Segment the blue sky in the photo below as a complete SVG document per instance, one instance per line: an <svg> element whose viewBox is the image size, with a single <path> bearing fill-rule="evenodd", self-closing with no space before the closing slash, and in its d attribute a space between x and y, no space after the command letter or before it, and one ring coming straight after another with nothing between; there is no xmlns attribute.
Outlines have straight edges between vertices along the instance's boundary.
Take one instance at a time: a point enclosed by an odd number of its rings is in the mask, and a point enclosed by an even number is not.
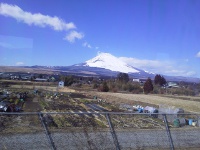
<svg viewBox="0 0 200 150"><path fill-rule="evenodd" d="M0 0L0 65L39 65L66 66L84 62L96 56L99 51L109 53L145 70L169 75L200 77L200 71L199 67L200 59L200 0L105 0L62 0L54 1Z"/></svg>

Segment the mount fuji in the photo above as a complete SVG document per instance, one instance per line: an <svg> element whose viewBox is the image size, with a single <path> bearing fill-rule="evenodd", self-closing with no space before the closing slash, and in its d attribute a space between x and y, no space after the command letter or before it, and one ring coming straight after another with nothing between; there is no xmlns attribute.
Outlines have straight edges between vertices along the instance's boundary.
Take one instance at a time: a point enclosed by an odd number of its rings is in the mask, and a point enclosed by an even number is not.
<svg viewBox="0 0 200 150"><path fill-rule="evenodd" d="M10 73L11 72L17 68L22 72L29 72L34 73L38 71L39 70L40 72L44 71L45 73L50 72L48 73L53 73L67 75L89 76L98 77L116 77L119 72L126 73L128 73L130 77L135 78L146 78L151 77L149 78L154 79L156 73L157 72L153 73L134 67L133 65L135 64L130 64L117 57L114 56L108 53L97 53L99 54L95 57L82 63L77 64L69 66L29 66L11 67L7 67L6 71L8 69ZM167 81L176 81L195 82L200 82L199 78L186 77L176 76L169 76L163 75ZM5 68L1 69L0 67L0 71L5 72Z"/></svg>
<svg viewBox="0 0 200 150"><path fill-rule="evenodd" d="M99 53L97 56L87 61L86 62L83 66L95 67L100 68L108 69L108 70L120 72L127 73L137 73L141 72L137 69L127 64L118 58L108 53Z"/></svg>
<svg viewBox="0 0 200 150"><path fill-rule="evenodd" d="M77 68L81 67L84 70L94 72L100 75L111 76L115 76L120 72L124 73L128 73L130 76L144 78L150 77L154 77L155 76L154 73L150 73L146 71L136 68L133 66L112 55L108 53L97 53L99 54L95 57L83 63L74 65L72 66Z"/></svg>
<svg viewBox="0 0 200 150"><path fill-rule="evenodd" d="M146 78L150 77L154 78L155 75L146 71L136 68L130 65L116 57L108 53L97 53L99 54L95 57L82 63L77 64L70 66L33 66L30 68L36 68L41 70L43 69L47 70L47 69L52 71L54 72L58 72L62 74L69 74L83 76L94 76L101 77L99 76L110 77L116 77L119 72L126 73L135 78Z"/></svg>
<svg viewBox="0 0 200 150"><path fill-rule="evenodd" d="M65 72L69 74L70 73L78 75L91 76L103 76L107 77L116 76L120 72L124 73L128 73L130 77L135 78L147 78L149 77L153 79L155 77L156 73L149 72L135 67L131 64L129 64L121 59L112 55L108 53L97 53L99 54L95 57L83 63L77 64L71 66L61 67L56 67L56 70L62 70L63 74ZM180 81L195 82L199 82L199 78L184 77L176 76L170 76L162 75L169 81Z"/></svg>

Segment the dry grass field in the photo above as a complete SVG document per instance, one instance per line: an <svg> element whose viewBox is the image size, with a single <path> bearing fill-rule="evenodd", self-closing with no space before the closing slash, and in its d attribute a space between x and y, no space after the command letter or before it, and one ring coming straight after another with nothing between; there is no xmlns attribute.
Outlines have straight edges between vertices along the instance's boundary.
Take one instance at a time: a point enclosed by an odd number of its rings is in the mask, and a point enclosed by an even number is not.
<svg viewBox="0 0 200 150"><path fill-rule="evenodd" d="M8 87L6 88L8 89L12 88L17 89L25 89L23 90L30 89L28 90L32 89L45 90L55 92L75 92L75 90L67 87L62 88L58 88L58 82L33 82L29 81L13 80L0 80L0 84L7 84Z"/></svg>
<svg viewBox="0 0 200 150"><path fill-rule="evenodd" d="M40 85L42 86L38 85L10 85L10 88L14 88L19 89L19 88L24 89L35 89L44 90L56 92L75 92L75 90L65 87L63 88L59 88L56 86L48 86Z"/></svg>
<svg viewBox="0 0 200 150"><path fill-rule="evenodd" d="M5 66L0 66L0 72L22 72L27 73L27 72L31 73L46 74L52 74L57 72L58 74L59 72L59 70L46 69L42 68L29 68L19 67Z"/></svg>
<svg viewBox="0 0 200 150"><path fill-rule="evenodd" d="M167 97L156 95L148 94L150 95L140 94L126 94L122 93L98 92L92 92L91 95L96 95L100 98L105 99L108 101L114 101L118 103L124 103L139 104L143 103L146 105L150 104L151 105L156 105L165 104L170 106L174 106L179 108L183 108L185 111L190 112L200 112L200 100L199 102L200 97L193 97L181 96ZM187 99L189 100L186 100Z"/></svg>
<svg viewBox="0 0 200 150"><path fill-rule="evenodd" d="M106 92L102 92L92 91L90 86L87 90L87 87L82 87L81 89L77 89L75 90L71 88L66 87L64 88L59 88L58 89L57 84L50 84L49 82L43 83L35 82L35 83L23 81L13 81L14 84L10 83L9 84L9 88L24 89L36 89L49 91L56 92L72 92L70 93L77 92L84 93L92 98L94 96L96 96L101 99L105 99L110 102L114 102L118 104L122 103L133 104L131 105L153 106L157 107L161 104L165 104L170 106L174 106L178 108L182 108L187 112L200 112L200 97L185 96L169 95L159 95L147 94L149 95L141 94L116 93ZM6 81L9 82L11 81Z"/></svg>

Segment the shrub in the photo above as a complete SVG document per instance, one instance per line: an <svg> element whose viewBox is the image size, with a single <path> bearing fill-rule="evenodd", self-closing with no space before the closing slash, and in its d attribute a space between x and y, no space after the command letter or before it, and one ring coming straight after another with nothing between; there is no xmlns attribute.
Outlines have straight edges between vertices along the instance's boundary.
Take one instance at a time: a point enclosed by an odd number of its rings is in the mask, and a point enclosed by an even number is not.
<svg viewBox="0 0 200 150"><path fill-rule="evenodd" d="M16 99L14 103L16 105L18 105L20 101L19 99Z"/></svg>
<svg viewBox="0 0 200 150"><path fill-rule="evenodd" d="M108 92L109 90L109 88L106 81L105 83L104 81L103 86L103 90L102 88L103 92Z"/></svg>
<svg viewBox="0 0 200 150"><path fill-rule="evenodd" d="M169 89L166 91L170 94L184 95L189 96L194 96L195 94L196 93L192 90L183 88L171 88L173 89Z"/></svg>
<svg viewBox="0 0 200 150"><path fill-rule="evenodd" d="M160 87L157 85L155 85L153 89L153 93L156 94L164 94L166 91L167 90Z"/></svg>
<svg viewBox="0 0 200 150"><path fill-rule="evenodd" d="M96 83L93 84L93 89L96 89L100 86Z"/></svg>
<svg viewBox="0 0 200 150"><path fill-rule="evenodd" d="M115 93L119 91L118 90L117 88L113 88L112 91L113 92Z"/></svg>
<svg viewBox="0 0 200 150"><path fill-rule="evenodd" d="M15 101L12 99L10 99L9 102L13 103Z"/></svg>
<svg viewBox="0 0 200 150"><path fill-rule="evenodd" d="M109 90L109 88L106 81L105 82L104 80L103 85L101 85L98 89L98 91L104 92L108 92Z"/></svg>

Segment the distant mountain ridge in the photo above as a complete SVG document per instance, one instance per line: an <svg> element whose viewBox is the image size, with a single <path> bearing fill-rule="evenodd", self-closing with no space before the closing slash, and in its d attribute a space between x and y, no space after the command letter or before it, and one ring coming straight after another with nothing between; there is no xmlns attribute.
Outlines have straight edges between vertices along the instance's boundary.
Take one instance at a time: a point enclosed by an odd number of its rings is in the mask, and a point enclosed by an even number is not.
<svg viewBox="0 0 200 150"><path fill-rule="evenodd" d="M102 76L107 77L116 77L119 72L128 73L131 78L146 78L151 77L149 78L154 79L156 73L151 73L135 67L124 62L120 59L108 53L99 53L97 56L83 63L76 64L69 66L37 66L39 65L31 66L17 66L13 67L14 72L17 72L17 70L23 72L30 72L34 73L34 71L38 71L38 70L46 72L56 73L63 74L69 74L83 76L94 76L98 77ZM175 76L169 76L163 75L166 79L168 81L178 81L195 82L199 83L200 79L198 78L187 77ZM12 72L12 68L11 66L5 67L7 66L4 66L0 67L0 72Z"/></svg>

